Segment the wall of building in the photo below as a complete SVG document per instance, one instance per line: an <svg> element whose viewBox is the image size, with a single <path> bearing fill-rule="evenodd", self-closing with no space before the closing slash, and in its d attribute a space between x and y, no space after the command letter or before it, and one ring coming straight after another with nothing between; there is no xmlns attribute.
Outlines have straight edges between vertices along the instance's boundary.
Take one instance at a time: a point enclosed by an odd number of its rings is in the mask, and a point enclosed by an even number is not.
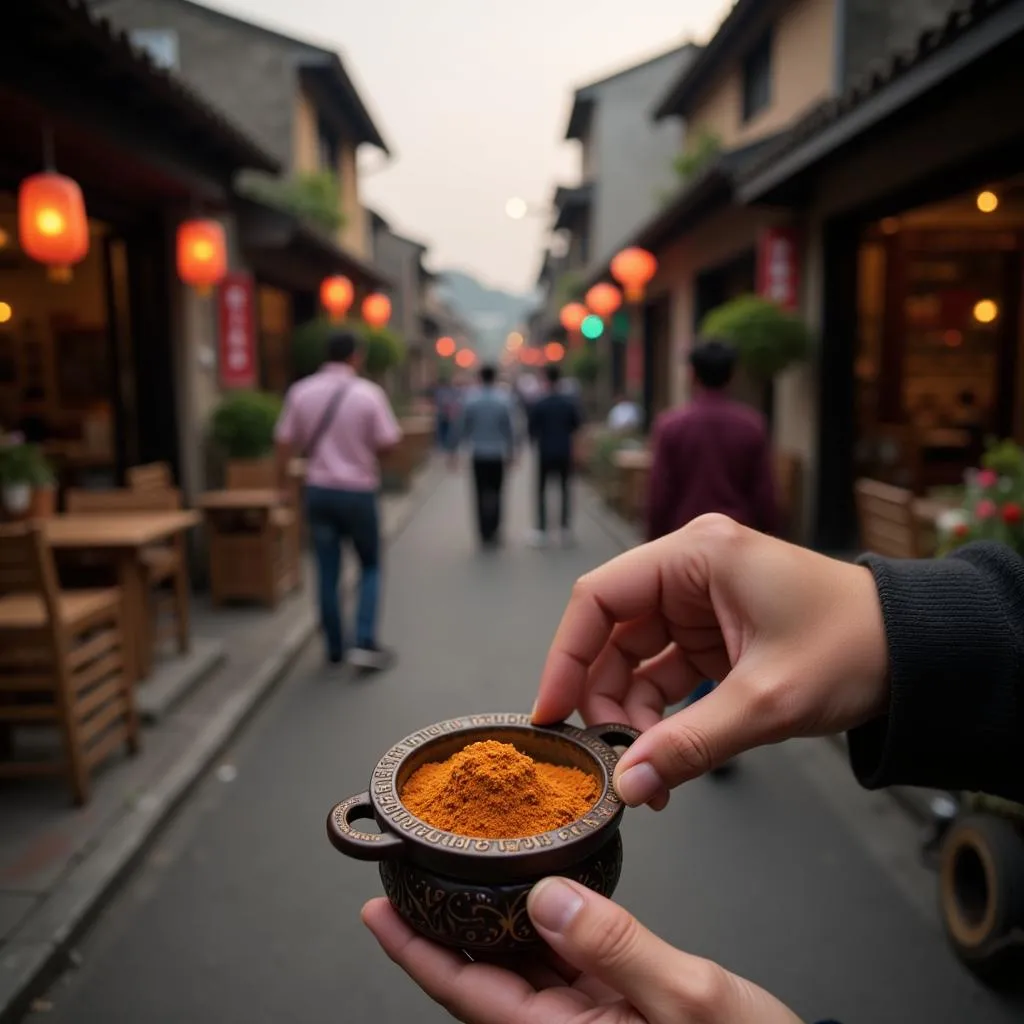
<svg viewBox="0 0 1024 1024"><path fill-rule="evenodd" d="M671 54L622 74L599 87L594 109L589 146L593 153L589 168L594 183L589 264L606 263L633 231L652 215L678 185L678 178L673 169L673 159L681 150L678 124L671 121L655 122L650 118L651 109L694 56L694 49Z"/></svg>
<svg viewBox="0 0 1024 1024"><path fill-rule="evenodd" d="M745 124L742 118L742 51L732 60L724 63L721 73L694 105L689 115L690 139L697 139L703 131L715 135L726 148L743 145L780 130L831 94L834 89L834 45L836 0L797 0L784 8L774 21L772 57L772 97L768 107ZM771 21L769 16L762 24L752 26L749 36L751 45Z"/></svg>
<svg viewBox="0 0 1024 1024"><path fill-rule="evenodd" d="M342 140L340 147L338 175L341 193L341 208L344 219L339 235L339 242L350 251L361 257L369 257L369 242L366 232L366 219L360 200L357 160L357 146L349 140Z"/></svg>
<svg viewBox="0 0 1024 1024"><path fill-rule="evenodd" d="M170 0L89 0L92 9L123 29L174 30L178 35L179 75L287 167L291 158L293 97L296 86L294 59L295 45L272 34L229 20L203 8Z"/></svg>

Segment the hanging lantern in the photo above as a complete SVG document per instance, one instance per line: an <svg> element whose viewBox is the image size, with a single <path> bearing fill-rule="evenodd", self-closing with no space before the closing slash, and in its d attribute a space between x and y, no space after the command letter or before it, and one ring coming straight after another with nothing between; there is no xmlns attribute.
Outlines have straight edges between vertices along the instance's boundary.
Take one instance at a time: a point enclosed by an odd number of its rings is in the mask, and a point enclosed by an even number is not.
<svg viewBox="0 0 1024 1024"><path fill-rule="evenodd" d="M463 369L468 369L473 367L477 360L476 354L471 349L462 349L457 352L455 359L457 365Z"/></svg>
<svg viewBox="0 0 1024 1024"><path fill-rule="evenodd" d="M562 307L559 315L560 323L565 330L570 333L577 333L583 321L588 314L588 310L582 303L576 302L572 302Z"/></svg>
<svg viewBox="0 0 1024 1024"><path fill-rule="evenodd" d="M81 261L87 255L89 247L88 223L82 193L77 183L70 178L53 172L45 172L30 176L21 182L18 199L20 244L25 253L34 260L47 265L54 280L70 281L72 265Z"/></svg>
<svg viewBox="0 0 1024 1024"><path fill-rule="evenodd" d="M322 282L320 288L320 300L323 307L328 313L331 320L335 322L342 320L349 310L354 300L354 289L352 283L347 277L340 275L335 275L325 278Z"/></svg>
<svg viewBox="0 0 1024 1024"><path fill-rule="evenodd" d="M560 342L549 342L544 347L544 355L548 362L553 363L561 362L565 355L565 348Z"/></svg>
<svg viewBox="0 0 1024 1024"><path fill-rule="evenodd" d="M618 288L611 284L603 282L593 286L586 294L585 303L592 313L602 318L607 318L613 315L620 307L622 303L622 294Z"/></svg>
<svg viewBox="0 0 1024 1024"><path fill-rule="evenodd" d="M227 261L225 235L222 225L214 220L197 219L182 222L177 229L177 266L178 274L183 283L192 287L201 295L208 295L227 273Z"/></svg>
<svg viewBox="0 0 1024 1024"><path fill-rule="evenodd" d="M628 302L635 303L642 300L646 287L653 278L657 270L657 260L650 252L636 247L630 247L620 252L612 259L610 268L612 275L623 286Z"/></svg>
<svg viewBox="0 0 1024 1024"><path fill-rule="evenodd" d="M437 339L435 348L438 355L443 358L449 358L455 354L457 346L455 340L448 336L443 336Z"/></svg>
<svg viewBox="0 0 1024 1024"><path fill-rule="evenodd" d="M371 327L378 329L385 327L390 320L392 309L390 298L381 293L373 293L366 297L362 304L362 319Z"/></svg>

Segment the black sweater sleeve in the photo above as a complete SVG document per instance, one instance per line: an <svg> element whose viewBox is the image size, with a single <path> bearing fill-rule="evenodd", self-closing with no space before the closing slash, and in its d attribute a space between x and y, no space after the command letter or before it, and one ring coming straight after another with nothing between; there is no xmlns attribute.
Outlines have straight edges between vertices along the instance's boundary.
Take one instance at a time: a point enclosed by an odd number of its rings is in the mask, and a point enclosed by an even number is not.
<svg viewBox="0 0 1024 1024"><path fill-rule="evenodd" d="M867 555L861 560L874 574L886 630L890 665L891 700L888 714L849 732L851 764L860 782L870 789L898 783L983 792L1024 802L1024 561L1009 549L995 544L972 544L946 559L902 561Z"/></svg>

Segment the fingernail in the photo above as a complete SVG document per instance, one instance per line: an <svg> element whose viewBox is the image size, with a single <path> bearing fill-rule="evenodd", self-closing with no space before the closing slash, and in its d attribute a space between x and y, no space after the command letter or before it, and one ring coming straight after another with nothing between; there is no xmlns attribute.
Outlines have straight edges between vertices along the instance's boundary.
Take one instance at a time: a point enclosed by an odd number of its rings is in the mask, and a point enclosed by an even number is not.
<svg viewBox="0 0 1024 1024"><path fill-rule="evenodd" d="M641 762L623 772L615 781L615 789L622 800L629 806L639 806L648 802L659 792L667 789L665 784L651 764L646 762Z"/></svg>
<svg viewBox="0 0 1024 1024"><path fill-rule="evenodd" d="M535 924L551 932L560 933L564 932L583 905L584 899L575 889L563 880L558 878L549 878L543 880L533 888L528 898L528 908L531 918Z"/></svg>

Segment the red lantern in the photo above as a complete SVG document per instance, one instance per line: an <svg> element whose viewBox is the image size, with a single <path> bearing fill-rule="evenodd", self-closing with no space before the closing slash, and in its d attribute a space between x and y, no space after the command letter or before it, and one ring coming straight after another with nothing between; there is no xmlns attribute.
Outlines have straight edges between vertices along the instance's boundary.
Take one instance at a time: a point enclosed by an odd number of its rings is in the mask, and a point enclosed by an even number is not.
<svg viewBox="0 0 1024 1024"><path fill-rule="evenodd" d="M583 321L589 312L585 306L578 302L572 302L562 307L559 315L560 323L565 330L570 333L574 333L578 332Z"/></svg>
<svg viewBox="0 0 1024 1024"><path fill-rule="evenodd" d="M203 295L209 294L213 287L223 279L227 271L227 259L224 229L219 222L212 220L190 220L180 223L177 233L177 268L180 279Z"/></svg>
<svg viewBox="0 0 1024 1024"><path fill-rule="evenodd" d="M653 278L657 270L657 260L650 252L636 247L630 247L618 253L613 259L610 267L612 275L624 288L627 300L633 303L641 301L646 287Z"/></svg>
<svg viewBox="0 0 1024 1024"><path fill-rule="evenodd" d="M19 236L22 249L34 260L49 265L54 279L69 280L71 266L81 261L87 255L89 247L88 223L81 191L77 183L68 177L50 171L29 176L21 182L18 201L19 213Z"/></svg>
<svg viewBox="0 0 1024 1024"><path fill-rule="evenodd" d="M462 349L457 352L455 359L457 365L463 369L469 369L475 365L477 358L475 353L469 349Z"/></svg>
<svg viewBox="0 0 1024 1024"><path fill-rule="evenodd" d="M613 315L620 307L622 303L622 294L614 285L607 283L600 283L595 285L586 293L585 300L587 307L596 315L602 318L607 318Z"/></svg>
<svg viewBox="0 0 1024 1024"><path fill-rule="evenodd" d="M457 346L455 340L448 336L441 336L436 343L436 351L439 356L443 358L449 358L455 354Z"/></svg>
<svg viewBox="0 0 1024 1024"><path fill-rule="evenodd" d="M362 318L370 326L377 329L383 328L390 320L392 309L390 300L386 295L379 293L373 293L366 297L362 304Z"/></svg>
<svg viewBox="0 0 1024 1024"><path fill-rule="evenodd" d="M344 318L354 301L354 289L352 283L347 277L340 275L336 275L325 278L322 282L320 288L320 300L323 307L328 313L331 320L337 322Z"/></svg>
<svg viewBox="0 0 1024 1024"><path fill-rule="evenodd" d="M555 363L559 362L565 357L565 349L563 345L557 342L548 342L544 348L544 355L548 362Z"/></svg>

